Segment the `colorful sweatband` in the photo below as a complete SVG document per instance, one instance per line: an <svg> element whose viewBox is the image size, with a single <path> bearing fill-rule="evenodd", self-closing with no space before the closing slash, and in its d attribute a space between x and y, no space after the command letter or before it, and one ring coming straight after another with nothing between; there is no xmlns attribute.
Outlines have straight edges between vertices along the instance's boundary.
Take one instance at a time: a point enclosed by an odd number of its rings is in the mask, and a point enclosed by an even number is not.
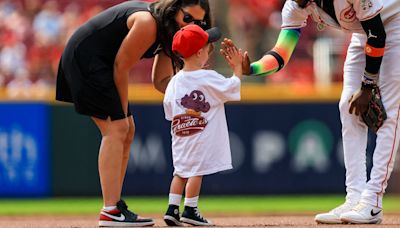
<svg viewBox="0 0 400 228"><path fill-rule="evenodd" d="M300 29L282 29L280 33L279 37L275 46L272 50L268 52L259 60L251 64L251 75L256 76L265 76L276 72L282 69L289 60L294 51L295 48L299 40L300 34Z"/></svg>
<svg viewBox="0 0 400 228"><path fill-rule="evenodd" d="M367 55L371 57L382 57L384 54L385 48L377 48L372 46L368 44L366 44L365 49L366 56Z"/></svg>

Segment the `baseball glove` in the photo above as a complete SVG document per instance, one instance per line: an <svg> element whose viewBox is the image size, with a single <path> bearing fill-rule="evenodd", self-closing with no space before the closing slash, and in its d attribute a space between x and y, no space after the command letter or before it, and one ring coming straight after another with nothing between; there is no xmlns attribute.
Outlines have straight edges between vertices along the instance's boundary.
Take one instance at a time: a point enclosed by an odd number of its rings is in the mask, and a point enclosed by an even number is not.
<svg viewBox="0 0 400 228"><path fill-rule="evenodd" d="M378 86L374 86L372 90L372 97L369 103L367 111L361 114L362 119L367 126L376 133L381 126L382 126L384 121L387 119L387 115L381 99L381 96L380 91Z"/></svg>

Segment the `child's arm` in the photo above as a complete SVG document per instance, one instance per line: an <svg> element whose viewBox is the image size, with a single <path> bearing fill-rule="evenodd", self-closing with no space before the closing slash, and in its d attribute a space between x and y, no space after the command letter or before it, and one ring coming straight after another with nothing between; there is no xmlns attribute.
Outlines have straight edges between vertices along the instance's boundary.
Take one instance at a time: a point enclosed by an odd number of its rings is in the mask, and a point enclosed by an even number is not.
<svg viewBox="0 0 400 228"><path fill-rule="evenodd" d="M243 58L241 49L238 49L234 46L227 48L225 54L225 58L227 62L230 66L234 72L233 71L234 75L235 75L241 79L242 79L243 74L242 67Z"/></svg>

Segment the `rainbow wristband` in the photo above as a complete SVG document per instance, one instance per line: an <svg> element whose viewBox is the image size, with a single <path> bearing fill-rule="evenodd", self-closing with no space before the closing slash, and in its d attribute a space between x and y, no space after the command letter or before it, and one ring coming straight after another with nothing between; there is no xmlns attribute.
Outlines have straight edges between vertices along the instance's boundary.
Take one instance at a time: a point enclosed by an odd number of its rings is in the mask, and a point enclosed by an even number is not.
<svg viewBox="0 0 400 228"><path fill-rule="evenodd" d="M299 40L300 36L300 29L282 29L280 33L279 37L275 46L272 50L268 52L259 60L251 64L251 75L260 76L264 76L275 73L283 68L285 64L289 61Z"/></svg>

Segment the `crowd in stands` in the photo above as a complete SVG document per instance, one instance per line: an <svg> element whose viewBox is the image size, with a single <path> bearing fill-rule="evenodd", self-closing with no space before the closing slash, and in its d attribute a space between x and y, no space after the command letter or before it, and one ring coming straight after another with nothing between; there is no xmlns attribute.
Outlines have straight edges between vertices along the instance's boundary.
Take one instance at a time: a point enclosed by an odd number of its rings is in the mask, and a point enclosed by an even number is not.
<svg viewBox="0 0 400 228"><path fill-rule="evenodd" d="M102 10L102 6L95 3L99 1L68 1L52 0L48 1L34 0L2 0L0 3L0 85L7 88L10 96L30 96L30 89L37 87L37 92L44 92L55 84L55 76L57 71L59 59L66 41L74 30L88 18Z"/></svg>
<svg viewBox="0 0 400 228"><path fill-rule="evenodd" d="M37 87L38 92L44 92L55 84L59 58L66 42L78 26L107 7L123 1L124 0L22 0L0 0L0 86L9 89L11 96L31 96L25 93L27 88ZM227 36L232 38L239 46L248 51L253 60L261 57L263 53L273 47L280 30L280 12L285 0L210 0L213 8L215 20L218 26L227 28ZM294 61L279 75L260 80L269 82L306 81L313 82L312 44L316 37L316 27L305 28L303 37L295 54L296 61ZM151 83L151 68L152 60L146 60L135 66L130 75L130 82ZM223 67L228 67L221 61L215 61Z"/></svg>

